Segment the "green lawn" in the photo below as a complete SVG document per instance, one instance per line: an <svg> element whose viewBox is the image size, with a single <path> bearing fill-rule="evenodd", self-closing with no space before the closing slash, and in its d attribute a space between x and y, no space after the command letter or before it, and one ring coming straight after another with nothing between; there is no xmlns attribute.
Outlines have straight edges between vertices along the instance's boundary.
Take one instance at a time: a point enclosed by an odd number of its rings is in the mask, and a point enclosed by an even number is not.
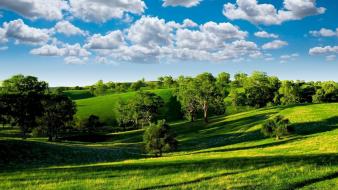
<svg viewBox="0 0 338 190"><path fill-rule="evenodd" d="M213 117L207 126L201 120L194 123L184 122L171 123L173 130L177 133L180 147L176 152L170 153L160 158L153 158L145 154L140 150L143 130L139 130L127 132L107 134L106 141L95 143L74 142L48 143L46 139L38 138L22 141L17 136L17 131L7 128L0 130L0 156L3 161L9 160L11 164L6 163L0 171L0 189L89 189L116 189L120 190L141 189L244 189L280 190L295 189L322 189L333 190L338 189L338 103L333 104L320 104L270 108L251 111L223 117ZM290 119L296 130L295 134L279 141L263 137L259 132L261 123L276 114L281 114Z"/></svg>
<svg viewBox="0 0 338 190"><path fill-rule="evenodd" d="M129 92L127 93L115 94L95 97L91 98L77 100L76 102L78 111L76 116L79 118L88 118L92 114L96 115L100 117L101 121L105 122L108 125L113 125L116 117L116 109L117 103L120 99L127 100L135 95L136 92ZM165 103L164 107L161 111L162 118L169 120L175 120L179 118L181 114L180 113L180 107L179 107L176 99L172 95L172 89L160 89L151 91L162 97Z"/></svg>

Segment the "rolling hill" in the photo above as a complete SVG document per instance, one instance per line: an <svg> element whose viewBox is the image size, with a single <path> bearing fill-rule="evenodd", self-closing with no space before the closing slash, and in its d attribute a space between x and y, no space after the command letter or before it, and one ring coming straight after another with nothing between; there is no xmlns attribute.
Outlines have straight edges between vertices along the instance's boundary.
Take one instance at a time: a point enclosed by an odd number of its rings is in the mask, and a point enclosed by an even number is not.
<svg viewBox="0 0 338 190"><path fill-rule="evenodd" d="M127 92L129 93L114 94L83 99L76 100L77 107L78 111L76 116L81 119L88 118L91 114L99 116L102 122L104 122L108 125L112 125L115 123L116 119L115 120L116 114L115 109L119 100L127 100L135 95L136 92ZM177 101L172 95L174 91L171 89L161 89L157 90L152 90L149 92L153 92L163 98L165 103L164 107L160 111L161 118L166 119L170 121L175 120L182 118L181 110Z"/></svg>
<svg viewBox="0 0 338 190"><path fill-rule="evenodd" d="M106 134L104 139L98 143L68 141L57 143L49 143L43 138L34 138L24 141L17 137L16 129L5 128L0 130L0 156L4 162L0 170L0 189L129 189L254 189L322 189L333 190L337 189L338 179L338 103L332 104L314 104L268 108L255 110L227 116L213 117L209 124L204 124L201 120L193 123L183 122L170 123L179 141L179 149L160 158L154 158L141 152L143 130ZM290 119L295 128L295 134L277 141L272 138L266 138L260 134L260 123L277 114L281 114Z"/></svg>

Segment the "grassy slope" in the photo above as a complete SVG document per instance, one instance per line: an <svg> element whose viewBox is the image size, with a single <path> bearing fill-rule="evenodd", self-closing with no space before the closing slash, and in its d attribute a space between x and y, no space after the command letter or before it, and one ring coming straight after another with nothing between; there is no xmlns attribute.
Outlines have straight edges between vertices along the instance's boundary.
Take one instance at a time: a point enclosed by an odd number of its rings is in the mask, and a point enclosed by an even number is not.
<svg viewBox="0 0 338 190"><path fill-rule="evenodd" d="M108 124L112 124L114 122L116 113L114 111L118 101L122 99L126 100L134 96L136 92L127 92L129 93L115 94L111 95L101 96L85 99L77 100L76 102L78 109L77 116L80 118L85 118L92 114L99 116L101 120ZM177 105L176 100L173 98L171 89L160 89L158 90L153 90L151 91L162 97L166 104L161 111L161 115L170 115L170 118L166 118L169 120L177 119L179 115L179 108L175 105ZM172 114L165 114L169 112Z"/></svg>
<svg viewBox="0 0 338 190"><path fill-rule="evenodd" d="M64 91L64 94L69 97L73 100L75 100L89 98L93 97L93 95L91 94L89 90L66 90L68 91Z"/></svg>
<svg viewBox="0 0 338 190"><path fill-rule="evenodd" d="M20 164L16 163L16 167L7 167L0 172L0 189L324 189L333 190L338 188L338 104L318 104L257 110L224 117L213 117L210 124L206 125L199 121L193 124L183 122L171 124L177 133L180 144L180 149L161 158L148 158L138 150L141 144L142 130L110 134L110 140L99 143L60 143L54 144L45 142L45 139L32 139L25 143L16 139L14 133L11 141L9 137L3 138L7 140L3 143L21 144L21 146L29 146L37 153L46 154L38 159L21 159L31 163L24 169L20 168ZM296 134L280 141L276 141L270 138L265 138L258 132L260 123L273 115L280 113L289 118L296 127ZM3 130L0 134L6 136L13 131ZM29 154L29 151L25 149L24 153ZM48 152L44 147L50 147ZM34 167L37 163L40 167Z"/></svg>

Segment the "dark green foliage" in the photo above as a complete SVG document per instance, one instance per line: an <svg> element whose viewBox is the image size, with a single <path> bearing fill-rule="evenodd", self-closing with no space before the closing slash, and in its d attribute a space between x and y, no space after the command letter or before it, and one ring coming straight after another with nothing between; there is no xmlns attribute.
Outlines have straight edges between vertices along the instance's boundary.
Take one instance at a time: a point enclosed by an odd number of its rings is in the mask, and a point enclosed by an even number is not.
<svg viewBox="0 0 338 190"><path fill-rule="evenodd" d="M337 102L338 100L338 84L332 81L327 81L329 82L322 82L316 92L314 96L313 97L313 102L315 103L332 102Z"/></svg>
<svg viewBox="0 0 338 190"><path fill-rule="evenodd" d="M134 91L137 91L141 89L141 88L146 86L145 80L143 79L141 80L139 80L131 84L130 88Z"/></svg>
<svg viewBox="0 0 338 190"><path fill-rule="evenodd" d="M144 133L143 140L145 144L145 148L147 152L155 154L155 156L162 156L162 153L165 152L171 151L177 149L178 143L174 136L171 132L170 125L166 124L164 120L161 120L156 123L158 124L152 124L146 128L145 132Z"/></svg>
<svg viewBox="0 0 338 190"><path fill-rule="evenodd" d="M292 81L282 81L281 86L279 89L279 94L281 95L280 99L280 103L283 105L288 105L293 104L300 103L301 99L301 90L299 85L297 84L299 83L295 83Z"/></svg>
<svg viewBox="0 0 338 190"><path fill-rule="evenodd" d="M261 132L266 136L267 136L275 137L278 141L282 136L287 135L293 132L294 130L292 126L290 125L290 121L282 116L280 115L278 115L273 118L266 121L262 126Z"/></svg>
<svg viewBox="0 0 338 190"><path fill-rule="evenodd" d="M40 128L41 127L45 127L47 129L48 139L50 141L56 140L60 131L64 130L68 127L71 127L73 120L73 118L76 112L76 107L75 103L66 96L62 95L47 95L43 98L42 102L43 110L43 114L39 119Z"/></svg>

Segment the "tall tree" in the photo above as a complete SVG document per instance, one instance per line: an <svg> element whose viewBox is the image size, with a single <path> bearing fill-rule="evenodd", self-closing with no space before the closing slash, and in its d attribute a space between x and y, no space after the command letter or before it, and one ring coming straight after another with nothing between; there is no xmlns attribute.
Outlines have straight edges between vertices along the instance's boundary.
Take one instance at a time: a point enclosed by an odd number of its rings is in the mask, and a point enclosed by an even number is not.
<svg viewBox="0 0 338 190"><path fill-rule="evenodd" d="M196 98L196 84L193 78L189 77L186 77L180 76L177 82L178 83L176 91L176 96L182 107L183 111L190 121L193 122L196 118L197 113L199 108L199 104Z"/></svg>
<svg viewBox="0 0 338 190"><path fill-rule="evenodd" d="M216 86L216 80L212 74L210 73L204 73L199 75L195 78L196 92L196 100L200 105L203 111L203 116L206 123L208 122L209 110L210 107L216 105L214 104L220 101L215 101L219 98L223 98L221 94Z"/></svg>

